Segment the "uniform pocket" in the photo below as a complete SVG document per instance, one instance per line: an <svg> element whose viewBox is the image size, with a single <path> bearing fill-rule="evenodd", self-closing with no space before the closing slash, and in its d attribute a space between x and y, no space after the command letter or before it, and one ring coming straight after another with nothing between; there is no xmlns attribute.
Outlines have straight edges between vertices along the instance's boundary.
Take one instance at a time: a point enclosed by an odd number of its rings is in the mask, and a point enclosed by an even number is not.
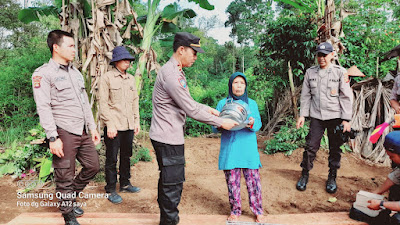
<svg viewBox="0 0 400 225"><path fill-rule="evenodd" d="M64 159L56 157L58 156L53 156L53 163L52 161L53 168L65 169L70 168L71 164L70 166L70 160L68 159Z"/></svg>
<svg viewBox="0 0 400 225"><path fill-rule="evenodd" d="M57 101L64 101L69 100L74 98L73 90L70 83L69 83L65 81L58 81L60 82L55 82L55 86L57 91L56 90Z"/></svg>
<svg viewBox="0 0 400 225"><path fill-rule="evenodd" d="M121 83L117 82L111 82L110 85L110 97L112 102L114 103L122 99L122 94L123 96L122 90Z"/></svg>
<svg viewBox="0 0 400 225"><path fill-rule="evenodd" d="M329 82L328 85L328 92L329 90L328 96L335 97L339 97L339 83L337 82Z"/></svg>
<svg viewBox="0 0 400 225"><path fill-rule="evenodd" d="M185 160L184 156L170 156L168 157L163 157L162 159L161 180L164 185L173 185L183 183L185 180L185 170L184 163L185 165Z"/></svg>
<svg viewBox="0 0 400 225"><path fill-rule="evenodd" d="M315 95L317 91L317 81L310 81L310 88L311 94Z"/></svg>

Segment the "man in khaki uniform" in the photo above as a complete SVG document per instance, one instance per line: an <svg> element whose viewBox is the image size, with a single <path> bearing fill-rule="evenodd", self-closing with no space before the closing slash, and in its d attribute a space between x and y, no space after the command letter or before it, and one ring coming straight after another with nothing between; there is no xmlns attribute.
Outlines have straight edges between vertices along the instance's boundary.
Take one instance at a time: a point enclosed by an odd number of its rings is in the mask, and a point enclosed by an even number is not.
<svg viewBox="0 0 400 225"><path fill-rule="evenodd" d="M160 172L158 187L158 202L160 210L160 225L174 225L179 223L179 212L178 208L185 179L184 134L184 126L186 119L186 115L201 122L216 126L228 130L239 124L229 119L222 119L218 117L219 112L211 107L198 103L191 97L187 83L185 74L182 68L192 66L197 58L197 53L203 53L204 51L201 47L199 38L189 33L182 32L175 35L173 46L174 53L170 59L159 71L154 86L152 101L153 101L153 115L149 135L155 150Z"/></svg>
<svg viewBox="0 0 400 225"><path fill-rule="evenodd" d="M134 136L138 134L140 130L139 115L139 98L136 87L135 78L130 74L125 71L129 68L131 62L135 58L122 46L118 46L114 48L111 63L113 65L112 69L103 75L100 80L99 91L100 116L103 125L105 125L104 130L104 139L106 146L106 158L105 173L107 185L105 187L106 192L109 193L108 200L115 204L122 203L122 197L116 193L117 173L116 166L118 153L120 148L120 164L119 168L120 182L120 192L134 193L140 191L140 188L131 185L129 180L131 176L130 171L130 158L132 155L132 144Z"/></svg>
<svg viewBox="0 0 400 225"><path fill-rule="evenodd" d="M326 42L319 44L316 51L319 66L313 66L307 70L304 79L302 88L300 117L298 119L296 125L298 129L304 125L305 117L311 117L309 133L306 138L306 146L303 155L303 160L300 165L303 169L302 174L296 186L297 190L304 191L308 182L309 172L313 167L313 162L319 149L321 140L325 130L327 128L329 144L329 173L326 185L326 191L329 193L335 193L337 189L336 181L337 171L340 167L341 151L340 147L343 143L339 135L334 133L335 127L341 124L343 125L343 132L351 132L350 122L352 115L352 103L353 95L349 84L349 80L345 69L331 63L334 56L333 48L330 43Z"/></svg>
<svg viewBox="0 0 400 225"><path fill-rule="evenodd" d="M53 163L56 186L56 192L62 193L59 208L63 215L66 224L71 225L79 225L75 216L81 216L84 211L80 208L75 206L74 200L99 170L99 160L95 145L100 142L100 137L97 131L84 83L83 76L72 64L75 54L75 49L74 40L72 34L61 30L54 30L49 33L47 42L53 57L49 61L49 62L36 69L32 76L33 91L40 122L46 133L49 143L50 150L53 155ZM77 159L83 167L79 174L75 176L75 160Z"/></svg>

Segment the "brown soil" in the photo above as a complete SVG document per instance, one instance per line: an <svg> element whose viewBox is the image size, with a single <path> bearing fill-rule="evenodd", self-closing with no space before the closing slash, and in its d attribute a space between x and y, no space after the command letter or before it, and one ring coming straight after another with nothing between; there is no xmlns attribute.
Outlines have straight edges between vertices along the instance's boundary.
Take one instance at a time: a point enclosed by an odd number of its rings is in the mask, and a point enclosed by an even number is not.
<svg viewBox="0 0 400 225"><path fill-rule="evenodd" d="M391 169L370 165L351 154L344 154L342 158L342 167L338 173L338 193L329 195L325 190L325 184L328 173L327 159L329 155L323 149L318 152L306 191L302 192L297 191L295 186L301 172L300 163L302 159L302 149L298 149L289 157L282 154L266 155L260 151L261 160L263 167L260 171L261 175L263 192L263 205L266 213L273 214L325 212L348 211L355 198L356 193L360 190L370 191L374 189L385 180ZM216 138L206 138L188 138L185 145L186 153L186 180L184 187L182 199L179 208L181 214L213 214L226 215L230 213L225 180L223 173L217 169L220 139ZM158 169L157 164L155 160L151 162L140 162L133 167L131 180L133 184L142 188L141 192L134 194L122 193L123 201L120 205L114 205L104 198L91 198L79 200L87 206L83 206L86 212L94 212L143 213L159 213L157 202L157 191ZM42 206L37 207L27 206L18 206L22 202L29 203L33 201L40 203L43 199L17 199L17 184L9 177L2 177L0 181L0 223L7 223L22 212L57 212L57 208ZM245 184L242 177L242 201L243 214L252 215L248 205L248 197ZM97 183L91 182L84 193L104 193L104 183ZM139 141L145 146L152 150L151 144L148 139ZM331 197L336 197L337 201L333 203L327 201ZM259 137L259 146L262 147L263 140ZM155 159L153 151L151 156Z"/></svg>

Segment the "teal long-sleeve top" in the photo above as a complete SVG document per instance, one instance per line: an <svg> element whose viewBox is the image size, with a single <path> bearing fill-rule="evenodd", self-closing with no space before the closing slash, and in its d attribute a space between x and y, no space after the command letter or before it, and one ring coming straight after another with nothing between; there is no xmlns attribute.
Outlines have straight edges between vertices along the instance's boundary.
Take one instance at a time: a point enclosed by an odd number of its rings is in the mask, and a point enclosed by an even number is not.
<svg viewBox="0 0 400 225"><path fill-rule="evenodd" d="M250 114L249 112L248 118L253 117L255 121L251 129L246 127L240 130L235 131L221 130L221 141L219 158L219 162L218 164L219 170L229 170L237 168L241 168L256 169L262 167L258 150L256 132L260 129L262 124L261 119L259 112L257 103L253 100L249 98L248 101L249 108ZM226 103L227 98L220 100L216 108L220 112ZM214 132L218 132L216 128L212 127Z"/></svg>

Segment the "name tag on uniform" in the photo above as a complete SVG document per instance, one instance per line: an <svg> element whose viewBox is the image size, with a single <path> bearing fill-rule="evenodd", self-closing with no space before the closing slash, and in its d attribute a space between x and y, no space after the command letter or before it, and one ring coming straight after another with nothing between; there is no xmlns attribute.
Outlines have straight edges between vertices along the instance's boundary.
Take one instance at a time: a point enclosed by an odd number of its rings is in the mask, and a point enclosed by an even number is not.
<svg viewBox="0 0 400 225"><path fill-rule="evenodd" d="M337 79L329 79L329 81L334 82L339 82L341 80Z"/></svg>
<svg viewBox="0 0 400 225"><path fill-rule="evenodd" d="M316 81L316 78L310 78L309 81Z"/></svg>
<svg viewBox="0 0 400 225"><path fill-rule="evenodd" d="M58 76L60 77L56 77L55 79L56 83L58 81L62 81L66 80L66 77L64 76Z"/></svg>

